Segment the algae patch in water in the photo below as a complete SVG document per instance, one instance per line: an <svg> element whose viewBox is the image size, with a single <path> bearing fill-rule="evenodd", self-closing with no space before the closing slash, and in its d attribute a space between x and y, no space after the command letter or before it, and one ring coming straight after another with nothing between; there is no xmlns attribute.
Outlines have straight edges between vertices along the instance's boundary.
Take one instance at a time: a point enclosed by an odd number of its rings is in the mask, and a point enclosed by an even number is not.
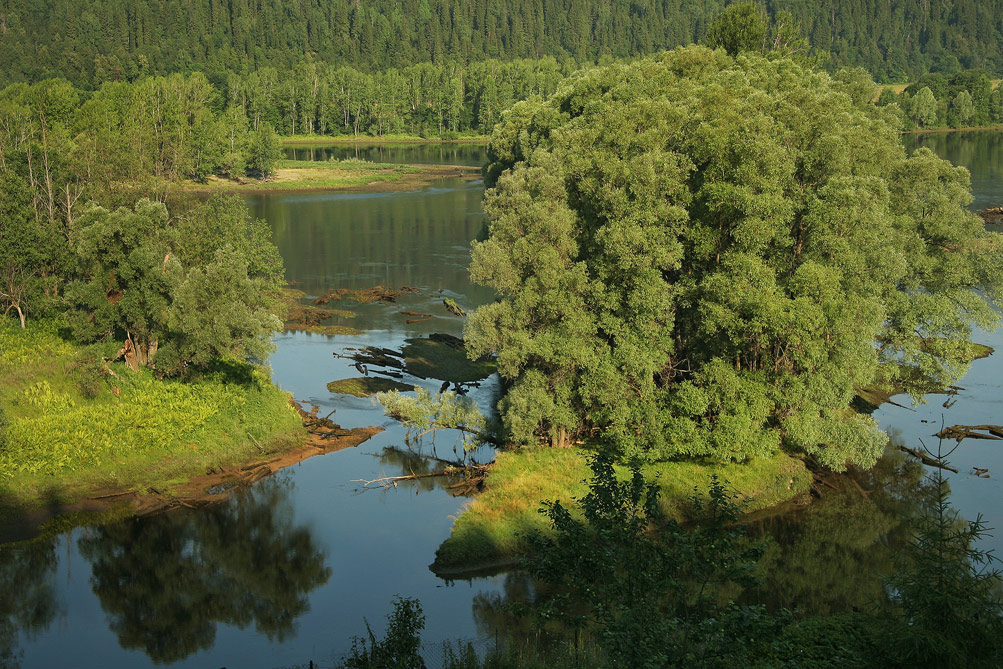
<svg viewBox="0 0 1003 669"><path fill-rule="evenodd" d="M457 383L464 383L478 381L492 375L497 369L496 363L489 359L471 360L467 357L464 342L459 338L443 334L434 334L426 338L417 338L407 339L402 351L406 372L421 378L430 378Z"/></svg>
<svg viewBox="0 0 1003 669"><path fill-rule="evenodd" d="M369 397L378 392L384 392L392 390L405 391L413 390L412 386L394 380L376 377L357 377L333 381L327 384L328 390L333 393L348 394L360 397Z"/></svg>

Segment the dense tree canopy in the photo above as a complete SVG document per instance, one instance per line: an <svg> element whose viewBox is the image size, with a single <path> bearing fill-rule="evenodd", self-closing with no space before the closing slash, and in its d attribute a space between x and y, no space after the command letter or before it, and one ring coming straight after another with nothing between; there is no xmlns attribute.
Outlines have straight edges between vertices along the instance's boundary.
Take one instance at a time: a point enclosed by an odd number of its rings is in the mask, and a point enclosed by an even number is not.
<svg viewBox="0 0 1003 669"><path fill-rule="evenodd" d="M914 389L926 380L947 384L964 369L971 323L992 327L1001 279L1000 242L969 212L968 173L922 150L906 158L893 113L863 100L852 77L845 82L792 62L693 47L574 75L550 98L516 104L493 134L487 171L489 237L474 247L471 276L495 289L500 299L474 313L465 332L472 356L495 352L507 391L498 408L508 436L514 443L593 437L612 444L624 454L654 457L686 455L741 459L787 447L805 451L829 467L873 463L886 441L873 420L848 410L856 390L883 375Z"/></svg>
<svg viewBox="0 0 1003 669"><path fill-rule="evenodd" d="M201 70L221 79L227 71L244 72L270 66L288 74L308 53L333 66L349 65L366 72L421 62L462 64L494 58L506 60L547 56L585 61L636 56L703 40L710 20L724 9L728 0L589 0L335 0L331 1L231 0L227 2L158 0L0 0L0 84L64 76L78 84L96 87L105 81ZM932 71L952 73L964 68L983 67L1003 73L1003 27L998 20L1003 11L1001 0L900 1L874 0L767 0L759 3L771 18L786 10L805 30L814 49L832 52L834 64L865 67L881 80L905 80Z"/></svg>
<svg viewBox="0 0 1003 669"><path fill-rule="evenodd" d="M67 286L66 295L71 308L77 336L85 340L124 337L126 358L137 366L154 366L163 373L180 375L192 368L204 368L219 357L236 356L262 360L271 350L270 336L282 326L268 292L277 288L282 276L282 262L263 221L250 220L240 200L215 200L181 220L170 220L164 204L141 199L133 209L121 208L113 212L91 204L77 220L74 247L80 262L80 277Z"/></svg>

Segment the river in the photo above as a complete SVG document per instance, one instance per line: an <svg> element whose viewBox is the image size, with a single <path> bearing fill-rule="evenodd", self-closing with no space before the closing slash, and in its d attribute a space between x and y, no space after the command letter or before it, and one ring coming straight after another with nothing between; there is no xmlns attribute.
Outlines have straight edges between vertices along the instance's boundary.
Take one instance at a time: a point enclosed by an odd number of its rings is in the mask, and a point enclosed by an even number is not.
<svg viewBox="0 0 1003 669"><path fill-rule="evenodd" d="M490 292L468 282L469 242L482 226L482 183L447 180L419 192L376 194L263 194L247 198L254 214L270 222L290 279L311 296L331 289L412 286L420 290L394 304L335 304L356 313L342 322L365 333L350 337L287 332L276 338L277 350L270 360L275 382L345 427L381 425L387 430L359 447L305 461L210 509L177 511L96 528L80 528L28 548L0 552L0 667L7 651L24 667L190 666L279 667L315 662L329 667L365 629L364 618L379 632L394 595L420 598L426 615L425 643L430 646L442 640L472 639L483 650L499 630L511 632L516 623L499 612L500 602L525 595L530 587L518 572L451 582L436 578L427 567L464 504L430 479L386 491L362 491L360 481L428 466L391 449L404 444L404 430L367 399L332 394L325 388L328 381L359 375L348 361L333 354L368 345L398 348L406 338L436 332L461 334L462 320L446 311L441 302L447 296L468 310L490 299ZM894 457L863 477L870 493L834 494L817 502L759 518L754 525L775 539L765 558L767 585L745 599L821 612L865 604L881 590L877 578L891 567L895 546L907 536L901 518L919 482L920 468ZM1003 355L975 362L952 408L936 395L918 408L883 407L875 416L896 438L915 446L941 423L998 423ZM1003 528L1003 448L990 441L968 441L950 458L961 473L952 477L953 501L969 517L984 512L990 525ZM1002 133L907 136L907 146L924 145L971 170L978 208L1003 203ZM359 148L358 157L375 160L477 164L483 159L483 146ZM355 147L291 148L288 157L317 160L356 154ZM483 407L490 406L496 388L489 381L471 393ZM979 333L976 340L1003 349L1002 335ZM435 447L440 455L452 453L453 441L440 435ZM409 324L406 311L432 313L432 319ZM988 480L969 473L974 465L991 470ZM436 391L440 382L414 380ZM1002 546L999 537L987 540L987 546Z"/></svg>

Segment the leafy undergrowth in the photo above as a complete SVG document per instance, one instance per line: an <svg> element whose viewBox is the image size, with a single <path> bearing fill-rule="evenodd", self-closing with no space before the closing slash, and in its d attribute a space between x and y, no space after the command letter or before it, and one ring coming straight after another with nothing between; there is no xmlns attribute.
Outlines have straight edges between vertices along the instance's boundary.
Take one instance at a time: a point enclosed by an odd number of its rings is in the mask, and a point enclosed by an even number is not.
<svg viewBox="0 0 1003 669"><path fill-rule="evenodd" d="M245 460L264 450L273 451L302 442L300 422L287 394L272 386L265 371L237 362L221 363L197 381L157 380L148 369L133 373L120 364L111 364L107 373L101 357L111 357L117 345L77 347L61 339L56 323L35 321L25 331L0 320L0 413L6 420L5 434L0 437L0 498L11 504L68 503L98 488L145 490L155 486L162 490L211 469Z"/></svg>
<svg viewBox="0 0 1003 669"><path fill-rule="evenodd" d="M540 448L500 452L485 483L485 491L476 497L455 521L450 536L438 549L432 569L438 573L460 572L510 561L524 548L521 536L532 530L549 531L548 519L538 511L542 500L560 500L566 504L588 493L586 482L590 475L585 449ZM744 464L703 463L691 461L653 463L642 468L646 478L658 481L662 491L661 504L670 517L684 522L687 518L687 505L695 491L706 493L711 475L715 474L743 497L743 510L750 512L775 506L807 491L812 478L801 460L780 453L770 458L758 458ZM618 473L626 476L628 469L622 466Z"/></svg>

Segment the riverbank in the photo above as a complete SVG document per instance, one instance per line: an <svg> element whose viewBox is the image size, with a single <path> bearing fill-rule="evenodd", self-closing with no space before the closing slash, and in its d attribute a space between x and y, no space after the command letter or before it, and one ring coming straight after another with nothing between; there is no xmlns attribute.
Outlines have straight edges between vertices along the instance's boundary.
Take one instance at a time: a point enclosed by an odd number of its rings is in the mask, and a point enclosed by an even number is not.
<svg viewBox="0 0 1003 669"><path fill-rule="evenodd" d="M303 426L318 420L290 405L290 396L273 385L264 370L243 363L221 362L195 382L155 378L151 370L130 371L123 363L106 363L117 344L81 347L62 339L58 322L30 320L26 331L7 321L0 321L0 492L0 542L30 538L45 522L63 525L107 520L122 515L151 512L170 507L218 501L233 486L253 481L311 455L359 444L374 433L373 429L358 433L322 427L311 435Z"/></svg>
<svg viewBox="0 0 1003 669"><path fill-rule="evenodd" d="M418 190L444 178L458 178L469 180L480 178L480 169L476 167L456 165L404 165L385 163L375 163L353 159L340 161L308 161L278 160L273 176L267 180L247 179L238 180L210 177L205 183L187 182L181 187L187 192L203 194L231 193L285 193L311 191L336 191L378 193Z"/></svg>
<svg viewBox="0 0 1003 669"><path fill-rule="evenodd" d="M455 520L450 536L438 549L431 570L440 577L456 577L514 565L525 544L522 538L528 531L549 531L548 519L539 511L542 500L559 500L570 507L572 500L583 497L589 490L585 482L592 475L587 462L588 450L577 448L541 448L499 452L482 490ZM695 491L706 494L711 475L715 475L741 495L745 511L751 512L772 507L807 493L813 477L800 459L781 453L769 458L758 458L744 464L686 461L653 463L642 468L648 480L657 480L661 488L661 505L668 516L682 522L688 520L690 500ZM628 468L620 466L620 474L625 475Z"/></svg>
<svg viewBox="0 0 1003 669"><path fill-rule="evenodd" d="M362 145L419 144L452 144L475 143L487 143L490 139L490 135L474 135L450 139L426 138L414 135L390 135L378 136L356 135L335 136L321 135L302 135L293 137L281 137L282 146L298 146L302 145L329 146L352 144Z"/></svg>
<svg viewBox="0 0 1003 669"><path fill-rule="evenodd" d="M904 130L900 134L910 134L914 135L947 133L962 132L985 131L996 131L1003 130L1003 124L995 124L987 126L976 126L955 128L951 127L924 128L920 129Z"/></svg>

